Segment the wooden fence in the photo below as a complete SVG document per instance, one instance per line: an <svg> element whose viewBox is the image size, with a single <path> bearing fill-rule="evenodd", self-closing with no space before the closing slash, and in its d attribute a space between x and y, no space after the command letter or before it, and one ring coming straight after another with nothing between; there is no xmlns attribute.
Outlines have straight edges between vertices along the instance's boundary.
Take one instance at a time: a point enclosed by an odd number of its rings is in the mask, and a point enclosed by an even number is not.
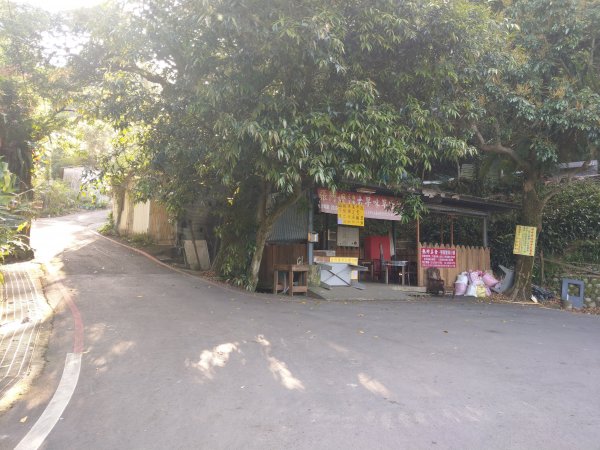
<svg viewBox="0 0 600 450"><path fill-rule="evenodd" d="M489 248L481 247L459 246L455 246L435 244L419 243L417 250L417 255L419 267L418 272L418 286L426 286L425 274L426 268L421 266L421 260L420 256L422 247L437 249L456 249L456 268L439 268L441 277L445 280L445 284L447 288L453 288L454 283L458 274L465 271L474 270L491 270L490 257L490 252Z"/></svg>
<svg viewBox="0 0 600 450"><path fill-rule="evenodd" d="M150 211L148 233L151 238L159 245L174 245L176 238L176 227L169 214L165 206L155 201L151 201L150 206Z"/></svg>

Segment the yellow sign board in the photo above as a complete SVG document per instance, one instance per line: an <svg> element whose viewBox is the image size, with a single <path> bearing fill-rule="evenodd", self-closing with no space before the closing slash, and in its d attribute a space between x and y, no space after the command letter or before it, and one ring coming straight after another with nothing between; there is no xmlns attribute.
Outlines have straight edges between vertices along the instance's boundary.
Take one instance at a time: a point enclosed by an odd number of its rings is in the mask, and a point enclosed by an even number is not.
<svg viewBox="0 0 600 450"><path fill-rule="evenodd" d="M535 255L536 237L537 228L533 227L517 225L516 229L513 253L518 255L533 256Z"/></svg>
<svg viewBox="0 0 600 450"><path fill-rule="evenodd" d="M343 263L355 265L358 265L358 258L354 257L330 257L329 260L331 262Z"/></svg>
<svg viewBox="0 0 600 450"><path fill-rule="evenodd" d="M338 216L338 225L364 226L364 206L361 204L338 203L338 208L337 212Z"/></svg>
<svg viewBox="0 0 600 450"><path fill-rule="evenodd" d="M358 258L354 257L330 257L329 260L333 263L344 263L354 265L358 265ZM354 280L358 280L358 271L356 270L352 270L351 273L351 279Z"/></svg>

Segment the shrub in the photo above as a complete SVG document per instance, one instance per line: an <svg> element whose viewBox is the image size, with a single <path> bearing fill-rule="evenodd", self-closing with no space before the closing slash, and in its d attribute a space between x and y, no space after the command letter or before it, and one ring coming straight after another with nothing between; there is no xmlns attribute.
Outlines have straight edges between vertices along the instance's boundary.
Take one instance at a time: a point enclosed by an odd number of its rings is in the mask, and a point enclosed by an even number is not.
<svg viewBox="0 0 600 450"><path fill-rule="evenodd" d="M59 216L64 215L79 209L92 209L103 208L107 206L107 202L104 197L99 195L95 189L91 186L83 185L80 192L74 191L68 184L61 180L46 180L36 183L35 190L35 199L42 205L41 212L41 216Z"/></svg>
<svg viewBox="0 0 600 450"><path fill-rule="evenodd" d="M58 216L66 214L76 209L78 204L77 199L77 193L72 190L69 185L61 180L45 180L35 186L35 197L42 205L41 216Z"/></svg>
<svg viewBox="0 0 600 450"><path fill-rule="evenodd" d="M109 236L117 234L116 233L116 226L114 220L113 212L111 211L108 216L107 221L106 223L101 226L98 230L99 233L103 235Z"/></svg>
<svg viewBox="0 0 600 450"><path fill-rule="evenodd" d="M544 214L543 229L538 242L547 254L575 256L587 263L590 258L598 258L598 253L593 253L593 248L597 248L596 240L600 239L600 194L600 184L590 181L582 181L568 185L548 203ZM580 242L588 242L584 245L580 246L575 243Z"/></svg>

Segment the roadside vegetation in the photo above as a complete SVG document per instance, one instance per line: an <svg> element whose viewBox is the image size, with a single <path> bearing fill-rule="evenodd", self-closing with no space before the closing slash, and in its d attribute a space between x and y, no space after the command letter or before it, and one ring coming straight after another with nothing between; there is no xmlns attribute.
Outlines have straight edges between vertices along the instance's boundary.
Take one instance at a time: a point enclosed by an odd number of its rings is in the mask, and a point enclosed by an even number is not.
<svg viewBox="0 0 600 450"><path fill-rule="evenodd" d="M27 202L22 202L22 196L15 193L15 186L16 176L9 171L7 163L0 160L0 264L6 261L7 258L17 255L19 255L23 258L30 256L30 252L28 234L28 230L30 225L31 213L27 206ZM5 280L0 272L0 285Z"/></svg>
<svg viewBox="0 0 600 450"><path fill-rule="evenodd" d="M76 190L67 183L59 179L45 180L34 184L34 203L36 207L36 217L53 217L65 215L80 210L85 210L102 209L108 207L108 198L98 193L94 187L87 189L85 185Z"/></svg>

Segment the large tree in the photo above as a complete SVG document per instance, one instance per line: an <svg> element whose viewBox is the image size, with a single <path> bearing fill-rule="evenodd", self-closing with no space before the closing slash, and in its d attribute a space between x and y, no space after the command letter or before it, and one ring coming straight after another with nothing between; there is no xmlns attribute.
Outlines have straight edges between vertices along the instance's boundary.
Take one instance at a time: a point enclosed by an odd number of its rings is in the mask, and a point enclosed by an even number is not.
<svg viewBox="0 0 600 450"><path fill-rule="evenodd" d="M588 161L595 158L600 138L600 75L598 22L600 24L600 1L561 0L550 2L539 0L515 0L506 7L500 2L495 2L502 21L509 26L505 44L482 61L483 89L478 91L480 103L485 110L484 117L472 124L474 139L481 152L498 155L511 162L514 170L520 175L522 204L520 224L535 227L541 233L543 211L549 199L562 189L562 184L575 175L576 171L559 172L559 164L579 160ZM535 257L516 255L516 280L511 294L513 299L528 299L531 294L531 277Z"/></svg>
<svg viewBox="0 0 600 450"><path fill-rule="evenodd" d="M255 288L265 240L280 213L315 185L335 187L348 181L398 185L407 178L407 173L429 169L434 160L463 156L471 150L460 127L460 118L474 114L477 107L466 94L474 82L472 66L486 48L490 22L486 8L467 1L349 1L232 0L194 1L151 0L142 2L129 1L86 17L84 12L75 19L90 41L72 63L77 73L97 82L95 95L103 100L98 109L123 131L134 130L138 133L145 179L168 201L180 207L183 200L218 192L224 206L235 212L253 211L252 240L244 283L251 289Z"/></svg>

